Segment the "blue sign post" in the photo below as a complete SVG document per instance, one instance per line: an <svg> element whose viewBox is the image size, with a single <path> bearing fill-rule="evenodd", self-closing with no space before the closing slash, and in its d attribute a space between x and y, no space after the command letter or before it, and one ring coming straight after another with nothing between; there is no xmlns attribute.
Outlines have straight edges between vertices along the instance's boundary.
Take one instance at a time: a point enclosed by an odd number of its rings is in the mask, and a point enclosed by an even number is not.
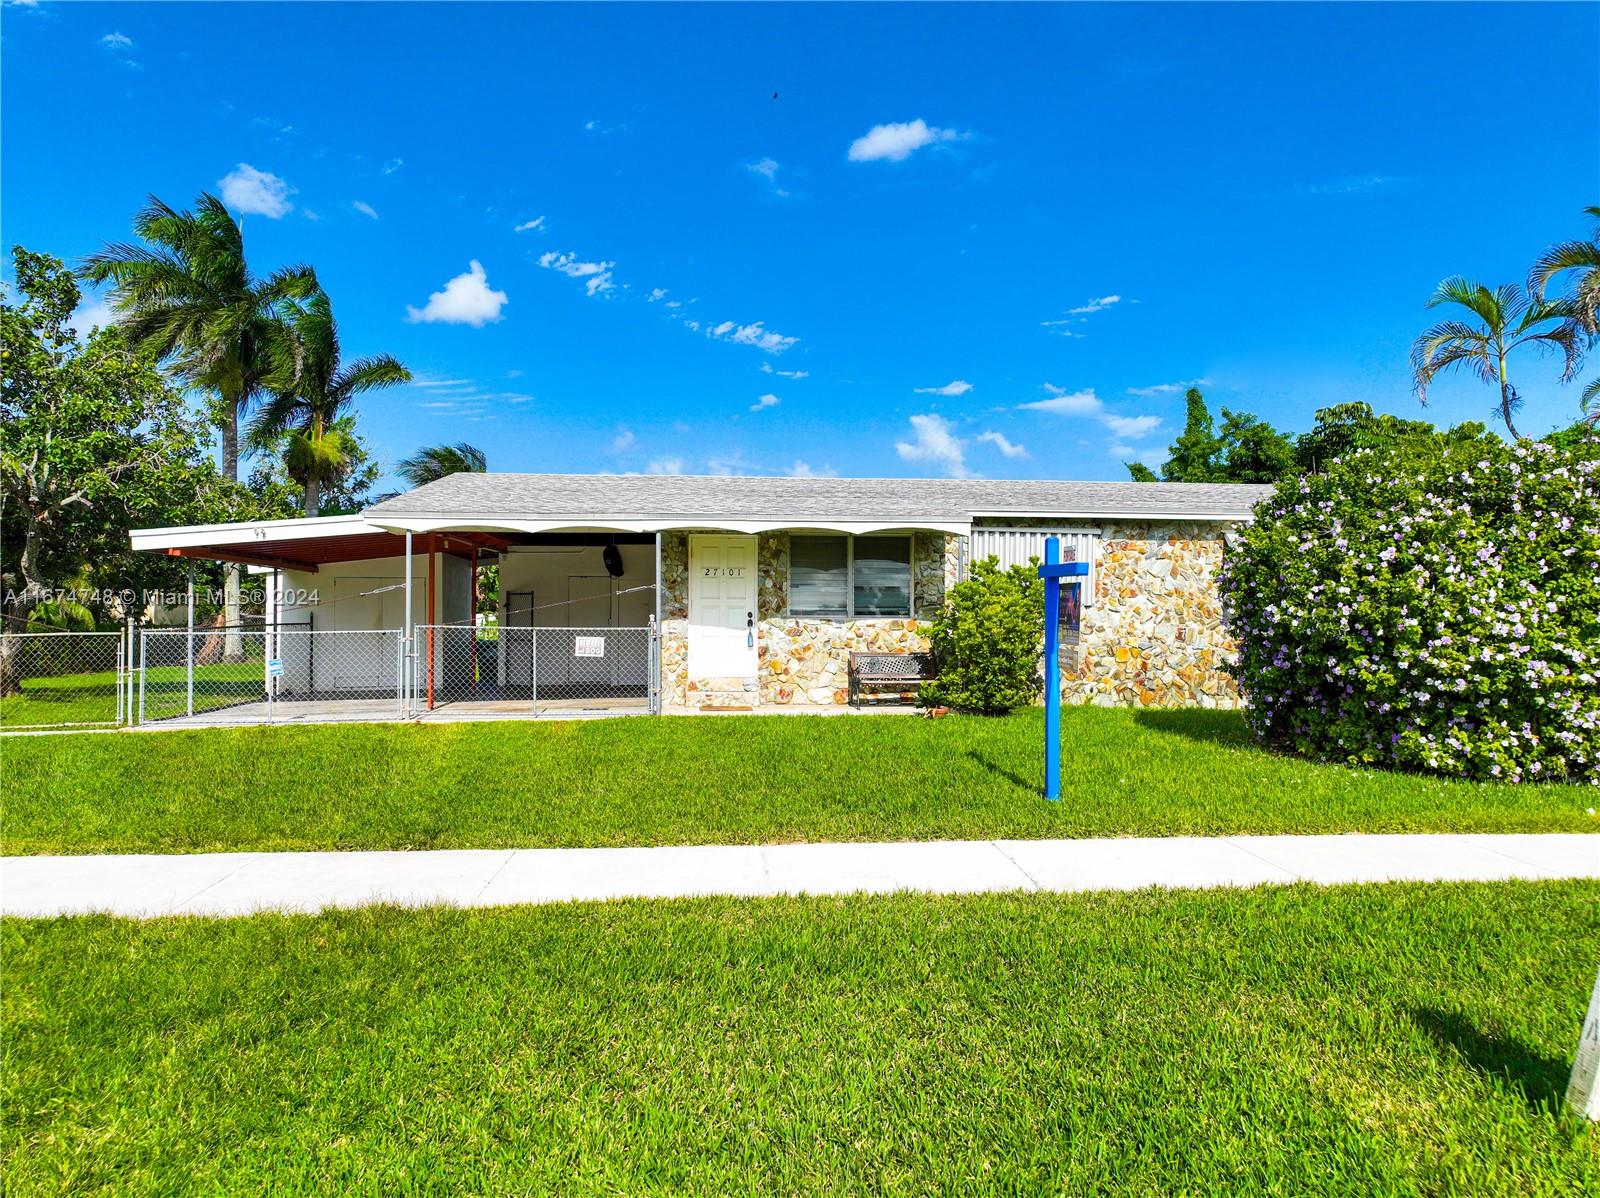
<svg viewBox="0 0 1600 1198"><path fill-rule="evenodd" d="M1084 578L1088 572L1088 563L1060 562L1060 538L1051 535L1046 538L1044 564L1037 568L1044 585L1045 653L1044 660L1045 711L1044 795L1047 800L1060 801L1060 720L1059 637L1060 595L1062 578Z"/></svg>

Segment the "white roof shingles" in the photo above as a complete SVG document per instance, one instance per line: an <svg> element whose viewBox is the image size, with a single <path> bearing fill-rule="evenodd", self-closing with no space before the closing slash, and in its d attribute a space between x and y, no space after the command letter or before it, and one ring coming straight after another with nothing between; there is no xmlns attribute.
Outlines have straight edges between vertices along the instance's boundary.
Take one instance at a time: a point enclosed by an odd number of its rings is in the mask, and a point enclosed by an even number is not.
<svg viewBox="0 0 1600 1198"><path fill-rule="evenodd" d="M607 517L778 519L802 523L806 520L969 520L975 516L1243 520L1273 488L1265 485L1225 484L862 478L806 478L729 476L458 473L367 508L369 516L432 519L497 517L530 520Z"/></svg>

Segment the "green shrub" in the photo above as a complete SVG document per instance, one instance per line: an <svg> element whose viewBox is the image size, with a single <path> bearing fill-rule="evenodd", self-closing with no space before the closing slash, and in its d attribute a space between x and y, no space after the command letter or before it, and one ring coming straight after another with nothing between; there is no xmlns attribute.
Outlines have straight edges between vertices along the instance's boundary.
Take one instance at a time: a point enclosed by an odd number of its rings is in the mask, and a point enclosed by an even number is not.
<svg viewBox="0 0 1600 1198"><path fill-rule="evenodd" d="M1476 779L1600 781L1600 467L1593 448L1484 439L1357 452L1332 463L1323 474L1283 482L1228 553L1219 581L1229 631L1240 645L1236 673L1248 699L1247 719L1258 735L1324 759L1405 767Z"/></svg>
<svg viewBox="0 0 1600 1198"><path fill-rule="evenodd" d="M918 700L923 706L948 706L957 710L987 714L1001 714L1032 703L1040 691L1039 667L1043 633L1043 584L1032 567L1016 566L1001 570L994 555L973 564L970 578L955 585L930 634L939 676L923 685Z"/></svg>
<svg viewBox="0 0 1600 1198"><path fill-rule="evenodd" d="M40 601L30 612L25 630L31 632L79 631L88 632L95 630L95 619L92 611L72 598L63 595Z"/></svg>

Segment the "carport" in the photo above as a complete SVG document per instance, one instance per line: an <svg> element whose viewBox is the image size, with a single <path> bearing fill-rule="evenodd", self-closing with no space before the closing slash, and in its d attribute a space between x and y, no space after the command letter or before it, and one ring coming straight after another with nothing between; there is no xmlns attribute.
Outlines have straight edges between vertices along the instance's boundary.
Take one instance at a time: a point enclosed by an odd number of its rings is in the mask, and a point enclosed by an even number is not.
<svg viewBox="0 0 1600 1198"><path fill-rule="evenodd" d="M653 695L654 538L633 534L498 532L484 529L402 530L356 515L141 530L131 534L135 550L241 564L263 585L263 615L243 628L195 627L192 597L184 628L143 629L137 692L130 699L142 723L205 724L417 718L478 718L597 714L649 709ZM479 624L475 600L480 570L492 563L503 571L497 623Z"/></svg>

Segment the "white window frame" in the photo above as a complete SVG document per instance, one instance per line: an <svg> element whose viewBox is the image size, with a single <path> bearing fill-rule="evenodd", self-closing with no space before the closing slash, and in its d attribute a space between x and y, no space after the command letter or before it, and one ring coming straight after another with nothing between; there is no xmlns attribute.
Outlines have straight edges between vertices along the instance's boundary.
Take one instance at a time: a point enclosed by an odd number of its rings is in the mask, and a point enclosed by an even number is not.
<svg viewBox="0 0 1600 1198"><path fill-rule="evenodd" d="M800 532L790 534L791 548L789 563L791 578L785 580L785 618L813 620L902 619L910 619L916 611L915 581L916 577L915 560L916 547L914 533L866 533ZM846 612L842 615L795 613L792 608L792 541L795 536L823 538L843 537L846 542ZM857 615L855 611L855 549L857 539L898 539L907 542L907 584L908 606L905 614L891 615L887 614Z"/></svg>

